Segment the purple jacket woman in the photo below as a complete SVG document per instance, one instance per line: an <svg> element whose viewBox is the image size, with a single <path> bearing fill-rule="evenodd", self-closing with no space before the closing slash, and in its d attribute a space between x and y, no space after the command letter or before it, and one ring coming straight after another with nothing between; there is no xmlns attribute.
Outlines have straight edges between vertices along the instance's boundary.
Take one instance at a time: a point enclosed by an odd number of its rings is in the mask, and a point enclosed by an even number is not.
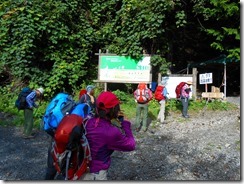
<svg viewBox="0 0 244 184"><path fill-rule="evenodd" d="M97 107L96 116L87 121L86 128L86 136L88 140L90 146L91 154L92 159L89 166L90 168L90 173L87 173L83 178L83 180L107 180L107 172L110 166L111 162L111 156L114 151L134 151L136 144L131 128L131 123L125 120L119 121L118 119L118 115L120 111L119 101L113 93L109 92L102 92L98 97L96 103Z"/></svg>

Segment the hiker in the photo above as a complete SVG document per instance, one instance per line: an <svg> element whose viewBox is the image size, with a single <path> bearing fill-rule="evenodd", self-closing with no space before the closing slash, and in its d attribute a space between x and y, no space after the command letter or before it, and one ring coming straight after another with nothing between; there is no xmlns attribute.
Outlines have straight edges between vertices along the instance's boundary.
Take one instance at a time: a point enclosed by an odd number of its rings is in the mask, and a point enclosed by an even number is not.
<svg viewBox="0 0 244 184"><path fill-rule="evenodd" d="M84 145L84 138L83 129L82 122L83 124L83 119L80 115L76 114L67 114L61 121L55 132L55 135L48 149L47 166L46 171L45 180L52 180L56 179L61 180L76 180L80 179L80 176L86 172L87 168L87 164L89 160L90 153L88 144ZM70 155L67 155L68 151ZM69 163L69 165L65 164Z"/></svg>
<svg viewBox="0 0 244 184"><path fill-rule="evenodd" d="M158 85L155 92L155 98L156 100L156 95L157 91L159 92L160 96L158 97L158 101L160 105L160 110L158 114L157 119L160 123L165 123L165 110L166 100L170 99L169 98L168 94L169 96L169 94L165 85L161 82L162 83Z"/></svg>
<svg viewBox="0 0 244 184"><path fill-rule="evenodd" d="M182 105L182 116L185 118L189 118L190 116L188 114L189 97L189 95L190 91L191 93L191 88L189 87L193 84L192 83L191 81L187 81L183 87L182 87L181 91L181 95L180 97Z"/></svg>
<svg viewBox="0 0 244 184"><path fill-rule="evenodd" d="M147 131L147 127L148 109L148 103L152 98L152 91L148 88L146 83L139 83L137 89L133 92L136 103L137 101L136 114L136 122L135 124L136 128L136 132L138 132L140 131L141 121L142 118L142 129L145 133Z"/></svg>
<svg viewBox="0 0 244 184"><path fill-rule="evenodd" d="M79 103L87 103L91 108L91 112L94 113L95 113L96 101L96 97L95 99L94 92L95 86L91 85L88 85L86 88L86 93L84 93L81 97L80 95Z"/></svg>
<svg viewBox="0 0 244 184"><path fill-rule="evenodd" d="M122 119L121 117L121 122L118 116L120 113L120 102L115 94L111 92L106 91L101 93L97 98L96 105L96 112L95 116L88 120L86 126L86 137L87 137L91 152L91 156L92 158L90 164L89 163L90 172L85 174L82 179L85 180L107 180L108 169L110 168L111 160L111 156L114 151L121 151L125 152L134 151L136 144L131 128L131 122Z"/></svg>
<svg viewBox="0 0 244 184"><path fill-rule="evenodd" d="M35 135L36 134L32 132L33 125L34 121L33 116L33 110L34 108L38 108L38 106L35 102L42 97L43 93L44 93L44 89L41 87L37 89L32 91L26 98L27 106L24 110L24 125L23 138L27 139L32 138L34 138Z"/></svg>
<svg viewBox="0 0 244 184"><path fill-rule="evenodd" d="M70 141L74 139L70 138L76 135L75 137L79 137L79 136L83 138L82 133L81 131L74 131L73 133L73 129L70 127L76 127L73 125L77 125L79 128L83 122L83 120L87 118L90 110L89 104L77 104L68 115L66 115L62 118L57 127L53 131L53 135L52 135L50 144L48 148L47 166L46 171L45 180L54 180L55 178L60 179L64 179L62 175L57 175L57 170L55 167L53 156L54 155L58 157L59 155L56 153L51 153L55 151L60 154L60 150L63 150L65 142L65 139L67 142L67 137ZM69 162L75 162L76 164L76 160L72 160ZM77 168L76 168L72 171L76 171ZM57 150L54 150L56 146ZM80 130L76 128L75 130ZM61 123L61 128L60 126Z"/></svg>

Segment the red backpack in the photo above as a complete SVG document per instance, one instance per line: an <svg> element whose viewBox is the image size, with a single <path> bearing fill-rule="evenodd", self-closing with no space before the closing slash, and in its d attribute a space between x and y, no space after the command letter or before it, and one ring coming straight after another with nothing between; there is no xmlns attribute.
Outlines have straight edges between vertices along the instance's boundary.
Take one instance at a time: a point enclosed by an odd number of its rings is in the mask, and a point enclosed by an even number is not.
<svg viewBox="0 0 244 184"><path fill-rule="evenodd" d="M176 96L176 98L180 98L181 94L181 91L182 87L187 83L185 82L181 82L176 86L175 90Z"/></svg>
<svg viewBox="0 0 244 184"><path fill-rule="evenodd" d="M86 89L81 89L79 95L79 100L84 94L88 94L87 93Z"/></svg>
<svg viewBox="0 0 244 184"><path fill-rule="evenodd" d="M159 101L163 100L164 99L165 99L164 95L162 94L164 89L164 86L160 85L159 84L156 88L154 95L154 98Z"/></svg>
<svg viewBox="0 0 244 184"><path fill-rule="evenodd" d="M138 86L138 87L134 93L134 96L137 102L140 103L145 103L151 100L151 97L150 90L146 88L146 84L144 83L140 83Z"/></svg>
<svg viewBox="0 0 244 184"><path fill-rule="evenodd" d="M91 160L91 156L89 144L86 135L85 126L87 122L88 118L83 119L82 117L76 114L68 114L62 119L55 132L54 138L52 144L51 156L52 156L54 163L53 163L57 173L62 175L67 180L79 180L83 174L87 172L89 168L89 163Z"/></svg>

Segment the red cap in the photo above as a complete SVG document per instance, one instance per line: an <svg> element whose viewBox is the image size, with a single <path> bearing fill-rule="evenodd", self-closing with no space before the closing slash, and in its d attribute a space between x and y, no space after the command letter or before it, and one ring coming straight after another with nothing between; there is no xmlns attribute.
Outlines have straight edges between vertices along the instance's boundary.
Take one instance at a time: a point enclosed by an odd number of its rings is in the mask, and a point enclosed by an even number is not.
<svg viewBox="0 0 244 184"><path fill-rule="evenodd" d="M102 92L98 97L96 101L97 108L102 108L100 109L104 108L108 109L113 107L120 103L116 95L111 92L105 91L107 92Z"/></svg>

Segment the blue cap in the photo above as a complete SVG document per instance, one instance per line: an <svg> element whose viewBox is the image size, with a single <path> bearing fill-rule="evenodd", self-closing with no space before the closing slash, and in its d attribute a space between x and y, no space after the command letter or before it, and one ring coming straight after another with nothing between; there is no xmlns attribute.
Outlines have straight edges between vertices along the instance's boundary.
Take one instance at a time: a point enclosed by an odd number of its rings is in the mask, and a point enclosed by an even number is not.
<svg viewBox="0 0 244 184"><path fill-rule="evenodd" d="M86 88L86 91L89 92L96 87L92 85L88 85Z"/></svg>

